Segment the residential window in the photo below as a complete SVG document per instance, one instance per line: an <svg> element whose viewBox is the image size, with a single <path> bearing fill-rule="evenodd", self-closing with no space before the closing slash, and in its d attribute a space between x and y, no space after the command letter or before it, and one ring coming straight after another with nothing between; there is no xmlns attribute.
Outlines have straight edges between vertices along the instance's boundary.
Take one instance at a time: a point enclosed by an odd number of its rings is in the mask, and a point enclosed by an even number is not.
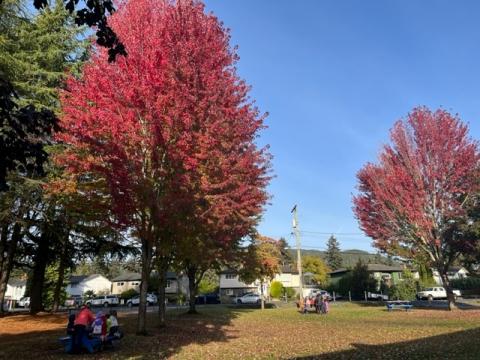
<svg viewBox="0 0 480 360"><path fill-rule="evenodd" d="M236 275L234 274L226 274L225 277L227 279L235 279L236 277Z"/></svg>
<svg viewBox="0 0 480 360"><path fill-rule="evenodd" d="M233 295L233 289L226 289L225 293L227 294L225 295L229 295L227 296Z"/></svg>
<svg viewBox="0 0 480 360"><path fill-rule="evenodd" d="M117 282L117 286L123 286L124 284L124 282Z"/></svg>
<svg viewBox="0 0 480 360"><path fill-rule="evenodd" d="M166 288L170 288L172 285L171 280L167 280L166 283Z"/></svg>

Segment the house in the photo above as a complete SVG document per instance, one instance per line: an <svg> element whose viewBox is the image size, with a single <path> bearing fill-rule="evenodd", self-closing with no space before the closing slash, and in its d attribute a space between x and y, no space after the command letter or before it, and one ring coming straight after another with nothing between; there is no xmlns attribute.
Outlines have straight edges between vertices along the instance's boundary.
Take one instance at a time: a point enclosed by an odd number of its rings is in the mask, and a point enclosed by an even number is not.
<svg viewBox="0 0 480 360"><path fill-rule="evenodd" d="M139 292L140 288L141 280L141 274L137 273L124 273L112 279L111 284L111 294L119 295L123 292L132 289Z"/></svg>
<svg viewBox="0 0 480 360"><path fill-rule="evenodd" d="M126 273L115 277L112 281L112 294L120 295L123 292L132 289L138 292L140 291L141 279L141 274L137 273ZM188 296L189 292L188 279L184 274L177 275L179 274L169 271L166 274L166 282L165 293L167 297L175 297L182 293ZM156 271L152 272L152 276L156 276Z"/></svg>
<svg viewBox="0 0 480 360"><path fill-rule="evenodd" d="M275 275L273 281L277 281L282 283L283 287L287 287L294 288L298 290L300 285L300 277L298 271L291 266L289 265L283 265L280 273Z"/></svg>
<svg viewBox="0 0 480 360"><path fill-rule="evenodd" d="M404 269L404 265L395 265L391 266L382 264L373 264L369 263L371 264L367 264L367 270L372 277L377 280L378 288L379 290L382 282L389 286L394 285L400 282L402 278L402 274ZM352 269L340 268L329 273L330 279L332 285L336 285L344 276L352 271ZM418 272L412 271L414 278L419 278Z"/></svg>
<svg viewBox="0 0 480 360"><path fill-rule="evenodd" d="M165 292L166 296L177 296L180 294L185 294L188 298L189 290L189 284L188 277L183 274L178 274L174 272L168 271L166 274L166 279L167 279L166 283Z"/></svg>
<svg viewBox="0 0 480 360"><path fill-rule="evenodd" d="M239 279L239 276L237 271L233 269L227 269L219 273L219 280L220 298L225 302L230 302L231 298L244 295L246 293L250 292L261 293L260 282L261 281L257 280L250 284L245 283ZM265 293L268 290L264 287Z"/></svg>
<svg viewBox="0 0 480 360"><path fill-rule="evenodd" d="M456 266L452 266L448 269L447 274L447 276L449 280L454 280L466 278L469 276L469 272L464 267ZM432 270L433 277L435 281L438 285L442 285L443 283L438 271L436 270Z"/></svg>
<svg viewBox="0 0 480 360"><path fill-rule="evenodd" d="M26 289L26 280L16 279L12 279L7 283L7 287L5 295L5 299L18 301L24 296Z"/></svg>
<svg viewBox="0 0 480 360"><path fill-rule="evenodd" d="M72 275L69 280L66 290L67 294L71 296L81 296L87 291L93 291L93 293L97 295L102 294L110 294L111 290L111 282L107 278L102 275L98 274L94 274L90 275Z"/></svg>

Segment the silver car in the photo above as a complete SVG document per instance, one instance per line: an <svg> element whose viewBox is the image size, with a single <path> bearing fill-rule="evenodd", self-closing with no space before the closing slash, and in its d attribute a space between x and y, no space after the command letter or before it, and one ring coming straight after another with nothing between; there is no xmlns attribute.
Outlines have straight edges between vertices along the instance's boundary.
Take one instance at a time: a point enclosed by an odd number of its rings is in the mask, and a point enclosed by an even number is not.
<svg viewBox="0 0 480 360"><path fill-rule="evenodd" d="M238 297L235 299L235 303L240 304L257 304L261 302L261 296L255 293L247 293L240 297Z"/></svg>

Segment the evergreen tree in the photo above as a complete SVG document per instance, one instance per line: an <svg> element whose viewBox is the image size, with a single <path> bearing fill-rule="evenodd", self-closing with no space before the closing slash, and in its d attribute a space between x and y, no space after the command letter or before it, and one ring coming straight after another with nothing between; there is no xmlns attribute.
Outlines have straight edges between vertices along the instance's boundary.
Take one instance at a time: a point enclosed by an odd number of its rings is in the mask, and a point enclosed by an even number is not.
<svg viewBox="0 0 480 360"><path fill-rule="evenodd" d="M8 191L1 194L2 198L12 200L1 202L0 213L15 213L14 217L10 216L2 222L2 232L0 247L7 250L0 254L1 273L0 282L0 300L3 296L5 287L14 260L19 256L27 260L32 268L31 308L34 312L42 309L43 288L47 266L68 249L58 239L65 239L64 212L58 204L45 198L44 187L48 179L43 170L48 157L45 145L49 144L57 123L54 113L58 107L58 90L62 85L65 74L84 51L85 47L79 37L81 29L74 25L71 16L64 10L62 0L57 0L54 6L43 9L33 17L23 10L23 2L19 0L7 0L4 6L0 7L0 80L0 99L0 191ZM57 306L60 302L61 286L63 275L58 277L58 283L53 292ZM59 269L65 270L65 261L59 261ZM14 204L30 204L19 207Z"/></svg>
<svg viewBox="0 0 480 360"><path fill-rule="evenodd" d="M340 251L339 243L337 239L336 239L334 235L332 235L328 240L327 244L327 248L326 255L327 264L332 271L338 269L342 267L342 257Z"/></svg>
<svg viewBox="0 0 480 360"><path fill-rule="evenodd" d="M10 58L10 65L13 69L10 74L9 79L13 84L19 96L19 105L33 105L38 109L47 108L56 112L58 105L58 91L62 86L66 75L74 66L78 66L78 61L86 50L86 42L79 39L83 30L75 25L72 17L64 8L62 0L55 0L55 4L42 10L29 21L26 20L19 22L17 30L11 38L9 53L2 56ZM0 62L6 64L6 59Z"/></svg>

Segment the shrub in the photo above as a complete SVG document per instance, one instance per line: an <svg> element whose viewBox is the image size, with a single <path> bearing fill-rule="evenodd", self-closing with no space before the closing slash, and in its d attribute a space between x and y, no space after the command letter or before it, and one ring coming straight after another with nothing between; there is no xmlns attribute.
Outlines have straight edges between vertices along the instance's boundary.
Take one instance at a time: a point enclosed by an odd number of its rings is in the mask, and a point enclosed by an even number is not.
<svg viewBox="0 0 480 360"><path fill-rule="evenodd" d="M138 292L134 289L129 289L121 293L120 297L125 300L128 300L132 298L137 295L138 295Z"/></svg>
<svg viewBox="0 0 480 360"><path fill-rule="evenodd" d="M409 270L404 270L402 273L402 280L397 284L393 285L390 289L389 293L389 297L394 300L415 300L417 287L415 280L412 274Z"/></svg>
<svg viewBox="0 0 480 360"><path fill-rule="evenodd" d="M278 281L273 281L270 286L270 296L277 299L281 297L284 294L283 287L282 283Z"/></svg>
<svg viewBox="0 0 480 360"><path fill-rule="evenodd" d="M93 290L88 290L84 292L83 297L86 300L90 299L96 296Z"/></svg>
<svg viewBox="0 0 480 360"><path fill-rule="evenodd" d="M185 304L187 302L187 298L185 294L184 293L180 293L179 295L178 293L177 299L177 303L181 305Z"/></svg>
<svg viewBox="0 0 480 360"><path fill-rule="evenodd" d="M468 278L458 279L452 279L451 282L451 286L454 288L462 290L475 290L480 289L480 278L476 277L466 277Z"/></svg>
<svg viewBox="0 0 480 360"><path fill-rule="evenodd" d="M285 294L289 300L295 298L296 296L296 292L294 288L288 287L286 287L284 288Z"/></svg>

